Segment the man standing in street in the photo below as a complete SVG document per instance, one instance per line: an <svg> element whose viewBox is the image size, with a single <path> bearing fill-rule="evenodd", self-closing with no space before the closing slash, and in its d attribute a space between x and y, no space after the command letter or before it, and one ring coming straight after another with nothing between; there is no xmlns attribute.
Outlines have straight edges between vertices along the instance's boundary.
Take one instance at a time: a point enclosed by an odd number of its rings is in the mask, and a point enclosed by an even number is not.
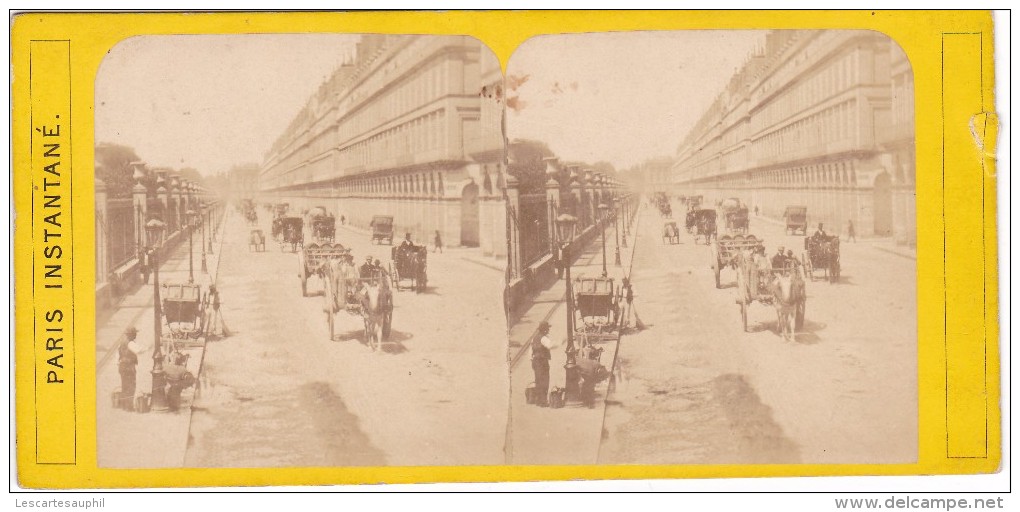
<svg viewBox="0 0 1020 512"><path fill-rule="evenodd" d="M136 390L136 369L138 361L138 355L141 351L141 348L135 341L138 331L135 327L131 326L126 329L124 333L125 340L118 347L118 354L119 358L118 367L121 380L121 386L120 397L129 399L127 407L130 411L133 407L133 401ZM118 404L123 403L118 400Z"/></svg>
<svg viewBox="0 0 1020 512"><path fill-rule="evenodd" d="M549 380L550 368L551 350L554 346L553 341L548 336L551 326L548 322L542 321L539 326L537 334L534 337L531 344L532 355L531 357L535 383L536 405L543 407L548 407Z"/></svg>
<svg viewBox="0 0 1020 512"><path fill-rule="evenodd" d="M852 241L856 242L855 228L852 220L848 220L847 232L848 234L847 242Z"/></svg>

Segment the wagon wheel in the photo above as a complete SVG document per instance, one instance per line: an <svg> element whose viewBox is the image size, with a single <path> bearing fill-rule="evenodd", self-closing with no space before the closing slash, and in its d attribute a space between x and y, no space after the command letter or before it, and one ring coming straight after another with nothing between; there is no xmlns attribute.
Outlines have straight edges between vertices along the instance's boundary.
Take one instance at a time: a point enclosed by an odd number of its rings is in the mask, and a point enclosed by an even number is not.
<svg viewBox="0 0 1020 512"><path fill-rule="evenodd" d="M398 271L395 263L391 261L388 266L390 276L390 280L393 288L399 290L399 280Z"/></svg>

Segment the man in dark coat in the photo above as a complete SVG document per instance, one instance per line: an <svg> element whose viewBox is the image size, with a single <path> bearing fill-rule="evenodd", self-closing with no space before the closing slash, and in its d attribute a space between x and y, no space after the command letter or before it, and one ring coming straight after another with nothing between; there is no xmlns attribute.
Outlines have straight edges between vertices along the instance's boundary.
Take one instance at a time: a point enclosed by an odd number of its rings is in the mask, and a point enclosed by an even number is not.
<svg viewBox="0 0 1020 512"><path fill-rule="evenodd" d="M551 352L553 344L548 335L551 327L548 322L542 321L539 326L538 331L531 343L531 349L532 353L531 358L535 381L535 386L534 390L536 398L535 403L541 407L548 407L549 379Z"/></svg>
<svg viewBox="0 0 1020 512"><path fill-rule="evenodd" d="M131 326L126 329L124 335L125 339L118 347L118 368L121 379L121 387L120 396L126 398L133 400L136 390L136 371L138 360L138 353L141 352L141 348L135 341L138 331L135 327Z"/></svg>

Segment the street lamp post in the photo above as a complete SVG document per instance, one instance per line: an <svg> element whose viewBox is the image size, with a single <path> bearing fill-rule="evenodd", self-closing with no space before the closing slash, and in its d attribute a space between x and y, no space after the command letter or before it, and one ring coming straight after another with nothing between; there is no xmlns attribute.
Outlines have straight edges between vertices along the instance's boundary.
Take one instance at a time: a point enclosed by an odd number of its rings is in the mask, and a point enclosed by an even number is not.
<svg viewBox="0 0 1020 512"><path fill-rule="evenodd" d="M193 210L189 209L186 213L188 234L189 238L189 284L194 282L193 271L193 233L196 223L197 213Z"/></svg>
<svg viewBox="0 0 1020 512"><path fill-rule="evenodd" d="M622 200L623 204L624 216L622 240L621 244L623 248L627 248L627 237L629 233L630 227L631 211L630 213L631 205L630 195L628 194L623 196Z"/></svg>
<svg viewBox="0 0 1020 512"><path fill-rule="evenodd" d="M619 219L622 203L619 198L614 198L615 207L613 216L614 222L615 244L615 262L616 266L622 266L620 247L620 236Z"/></svg>
<svg viewBox="0 0 1020 512"><path fill-rule="evenodd" d="M204 219L207 215L207 211L206 207L203 202L200 206L200 210L202 213L202 217L200 217L199 221L202 227L202 255L201 266L202 272L208 273L205 245L206 237L206 231ZM210 249L211 252L211 246Z"/></svg>
<svg viewBox="0 0 1020 512"><path fill-rule="evenodd" d="M205 229L208 234L207 236L208 240L208 253L212 255L213 249L212 227L213 225L212 217L213 213L213 208L209 203L204 203L205 215Z"/></svg>
<svg viewBox="0 0 1020 512"><path fill-rule="evenodd" d="M163 368L163 356L161 344L162 335L161 330L162 314L161 309L158 254L163 242L163 238L165 231L165 224L157 218L153 218L145 226L150 252L150 263L152 267L153 275L154 332L153 366L151 372L151 378L152 386L151 390L152 410L159 411L164 411L168 410L166 394L166 378Z"/></svg>
<svg viewBox="0 0 1020 512"><path fill-rule="evenodd" d="M577 350L574 344L574 307L571 276L570 272L571 266L570 250L574 235L577 222L577 218L569 214L562 214L556 218L556 222L561 248L566 284L567 326L566 362L564 366L565 372L565 384L566 394L571 397L578 397L580 376L576 361Z"/></svg>
<svg viewBox="0 0 1020 512"><path fill-rule="evenodd" d="M605 234L605 228L607 217L608 207L605 203L598 205L599 217L599 222L601 226L602 258L602 277L608 277L607 266Z"/></svg>

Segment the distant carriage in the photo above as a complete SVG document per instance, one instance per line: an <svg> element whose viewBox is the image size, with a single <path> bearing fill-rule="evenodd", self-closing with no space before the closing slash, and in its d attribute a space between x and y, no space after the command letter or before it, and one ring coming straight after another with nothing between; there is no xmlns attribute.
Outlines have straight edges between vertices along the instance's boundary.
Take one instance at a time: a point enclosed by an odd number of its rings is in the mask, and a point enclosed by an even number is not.
<svg viewBox="0 0 1020 512"><path fill-rule="evenodd" d="M666 221L663 226L663 243L674 245L680 243L680 234L676 221Z"/></svg>
<svg viewBox="0 0 1020 512"><path fill-rule="evenodd" d="M250 231L249 240L249 250L252 252L265 252L265 235L261 229L254 229Z"/></svg>
<svg viewBox="0 0 1020 512"><path fill-rule="evenodd" d="M372 243L376 243L377 239L381 245L383 240L386 240L389 245L392 245L394 232L393 216L383 215L377 215L372 218L370 225L372 229Z"/></svg>
<svg viewBox="0 0 1020 512"><path fill-rule="evenodd" d="M802 236L806 234L808 224L806 214L807 206L787 206L784 212L783 216L785 220L785 230L787 234L795 235L799 231Z"/></svg>
<svg viewBox="0 0 1020 512"><path fill-rule="evenodd" d="M725 211L725 227L728 232L733 233L745 234L749 227L749 213L747 207L743 207L732 210Z"/></svg>
<svg viewBox="0 0 1020 512"><path fill-rule="evenodd" d="M302 217L282 217L273 220L273 234L275 239L280 243L281 251L285 250L289 245L291 252L297 252L299 247L303 247L304 238L303 227L304 225Z"/></svg>
<svg viewBox="0 0 1020 512"><path fill-rule="evenodd" d="M392 260L389 267L389 272L393 287L400 291L402 281L410 281L410 287L419 293L425 291L427 286L427 246L414 246L410 247L402 245L391 248L391 256Z"/></svg>
<svg viewBox="0 0 1020 512"><path fill-rule="evenodd" d="M815 270L824 270L824 278L833 283L838 282L840 275L840 241L837 235L826 236L818 234L805 238L805 251L802 260L806 274L814 281Z"/></svg>
<svg viewBox="0 0 1020 512"><path fill-rule="evenodd" d="M315 241L321 243L325 242L330 243L335 241L336 218L323 207L319 206L310 210L308 214L312 236Z"/></svg>
<svg viewBox="0 0 1020 512"><path fill-rule="evenodd" d="M717 215L715 210L711 209L697 209L688 213L688 221L690 225L689 231L693 233L696 241L703 237L706 245L710 244L713 238L717 237L717 230L716 221Z"/></svg>
<svg viewBox="0 0 1020 512"><path fill-rule="evenodd" d="M807 299L802 267L794 260L789 260L784 268L773 268L764 256L756 257L753 254L742 252L739 261L739 269L737 283L737 303L739 304L743 329L747 332L747 317L749 308L754 302L774 306L777 317L777 334L789 340L794 340L797 331L803 328Z"/></svg>

